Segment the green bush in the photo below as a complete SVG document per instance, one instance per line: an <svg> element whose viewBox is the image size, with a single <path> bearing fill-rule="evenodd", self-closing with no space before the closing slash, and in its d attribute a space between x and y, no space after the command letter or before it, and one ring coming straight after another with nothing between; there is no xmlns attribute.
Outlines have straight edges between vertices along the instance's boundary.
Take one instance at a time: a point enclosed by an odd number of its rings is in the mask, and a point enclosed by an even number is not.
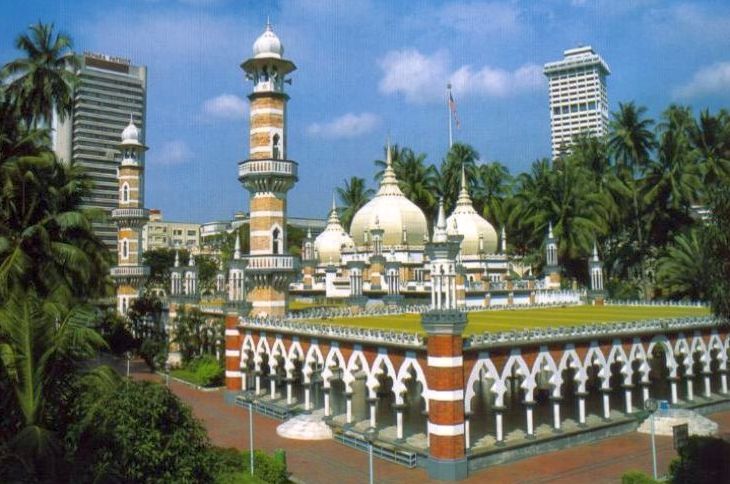
<svg viewBox="0 0 730 484"><path fill-rule="evenodd" d="M679 451L680 457L676 458L671 462L669 471L672 483L691 484L722 484L730 482L730 443L718 438L693 436L688 439L686 446Z"/></svg>
<svg viewBox="0 0 730 484"><path fill-rule="evenodd" d="M263 482L271 484L284 484L289 483L287 467L281 456L273 457L261 451L254 451L254 480L251 480L250 471L250 455L249 451L241 452L230 448L226 449L214 447L211 453L217 464L218 474L215 482L228 484L256 482Z"/></svg>
<svg viewBox="0 0 730 484"><path fill-rule="evenodd" d="M146 338L139 347L139 354L153 373L158 368L163 367L167 357L166 346L164 342L156 338Z"/></svg>
<svg viewBox="0 0 730 484"><path fill-rule="evenodd" d="M630 470L623 474L621 481L622 484L657 484L658 481L640 471L636 470Z"/></svg>

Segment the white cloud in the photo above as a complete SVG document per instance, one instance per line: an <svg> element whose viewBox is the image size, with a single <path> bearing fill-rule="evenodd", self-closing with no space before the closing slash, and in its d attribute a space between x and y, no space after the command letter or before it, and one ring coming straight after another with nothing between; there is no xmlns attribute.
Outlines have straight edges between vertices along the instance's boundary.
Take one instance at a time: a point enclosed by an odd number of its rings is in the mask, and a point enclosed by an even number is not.
<svg viewBox="0 0 730 484"><path fill-rule="evenodd" d="M379 85L380 92L387 94L403 94L407 102L416 103L434 102L444 98L446 84L451 82L455 94L464 96L472 94L493 97L504 97L541 87L544 83L541 66L533 64L526 64L512 71L490 66L483 66L475 70L471 65L464 65L452 72L449 68L448 52L441 50L429 56L413 49L388 52L378 63L383 72Z"/></svg>
<svg viewBox="0 0 730 484"><path fill-rule="evenodd" d="M425 28L431 31L439 28L446 31L464 33L481 37L487 37L513 35L522 31L526 27L521 20L521 12L513 3L472 1L474 2L451 2L433 8L419 9L413 14L405 18L404 27L418 31Z"/></svg>
<svg viewBox="0 0 730 484"><path fill-rule="evenodd" d="M202 112L207 117L218 118L230 120L239 120L244 119L248 110L248 104L241 98L232 94L223 94L207 100L203 103Z"/></svg>
<svg viewBox="0 0 730 484"><path fill-rule="evenodd" d="M730 92L730 62L720 62L709 66L703 67L697 71L689 82L675 89L674 93L675 97L684 98L691 98L705 95L720 94L726 94Z"/></svg>
<svg viewBox="0 0 730 484"><path fill-rule="evenodd" d="M332 139L341 138L353 138L370 132L379 124L379 118L375 114L366 112L359 114L347 113L328 122L318 123L314 123L309 126L307 130L309 135Z"/></svg>
<svg viewBox="0 0 730 484"><path fill-rule="evenodd" d="M173 140L162 143L158 152L154 155L153 160L159 164L168 165L182 164L188 161L193 157L193 153L185 141L181 140Z"/></svg>
<svg viewBox="0 0 730 484"><path fill-rule="evenodd" d="M711 10L705 6L687 3L682 3L664 8L657 8L650 11L647 17L647 22L650 35L661 41L669 41L685 45L691 41L704 42L708 44L725 45L730 44L730 11L716 8Z"/></svg>

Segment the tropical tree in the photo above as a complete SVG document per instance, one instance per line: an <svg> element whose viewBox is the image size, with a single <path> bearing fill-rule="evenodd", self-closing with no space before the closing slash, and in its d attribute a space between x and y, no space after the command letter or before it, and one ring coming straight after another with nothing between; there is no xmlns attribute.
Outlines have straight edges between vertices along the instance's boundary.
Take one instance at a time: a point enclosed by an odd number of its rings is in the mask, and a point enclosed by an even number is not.
<svg viewBox="0 0 730 484"><path fill-rule="evenodd" d="M477 179L476 170L476 163L479 158L479 154L474 148L469 145L461 143L454 143L451 147L441 164L436 179L436 187L440 196L444 198L444 206L447 213L453 210L457 199L460 188L462 168L466 173L467 179L471 184Z"/></svg>
<svg viewBox="0 0 730 484"><path fill-rule="evenodd" d="M690 131L690 141L701 164L703 169L703 180L705 187L719 183L730 183L730 114L725 110L721 110L716 116L710 115L709 111L705 109L700 114L699 119L695 121Z"/></svg>
<svg viewBox="0 0 730 484"><path fill-rule="evenodd" d="M730 281L730 187L722 185L715 188L708 198L710 202L709 206L711 217L709 223L704 229L704 238L707 261L705 276L707 280L710 301L715 314L726 319L730 319Z"/></svg>
<svg viewBox="0 0 730 484"><path fill-rule="evenodd" d="M0 308L0 371L8 391L3 395L2 435L10 438L4 442L0 441L0 447L6 446L5 461L0 463L0 480L53 480L62 457L62 425L69 419L63 414L71 404L74 378L81 372L85 360L92 359L105 344L103 339L91 326L94 316L90 308L79 305L70 310L39 297L31 291L12 293Z"/></svg>
<svg viewBox="0 0 730 484"><path fill-rule="evenodd" d="M62 120L71 113L73 102L73 89L78 80L75 73L79 66L79 61L72 51L72 40L64 33L55 33L53 24L38 23L30 26L28 33L22 34L16 39L16 47L26 55L8 63L2 68L2 77L10 80L6 88L7 96L11 99L27 126L38 126L41 122L49 126L55 109Z"/></svg>
<svg viewBox="0 0 730 484"><path fill-rule="evenodd" d="M705 300L707 293L707 280L706 273L708 266L708 262L704 245L697 231L693 230L685 234L676 235L672 244L667 247L666 254L657 261L657 281L665 296L675 299L689 299L695 301Z"/></svg>
<svg viewBox="0 0 730 484"><path fill-rule="evenodd" d="M349 229L352 219L357 211L368 202L375 192L372 188L366 188L364 179L352 176L349 180L344 180L344 187L338 187L337 192L340 198L341 220L344 228L349 231Z"/></svg>
<svg viewBox="0 0 730 484"><path fill-rule="evenodd" d="M511 194L512 186L512 178L507 167L496 161L495 162L483 164L477 167L477 187L474 199L477 210L481 211L486 219L494 226L498 228L504 227L507 221L506 201Z"/></svg>

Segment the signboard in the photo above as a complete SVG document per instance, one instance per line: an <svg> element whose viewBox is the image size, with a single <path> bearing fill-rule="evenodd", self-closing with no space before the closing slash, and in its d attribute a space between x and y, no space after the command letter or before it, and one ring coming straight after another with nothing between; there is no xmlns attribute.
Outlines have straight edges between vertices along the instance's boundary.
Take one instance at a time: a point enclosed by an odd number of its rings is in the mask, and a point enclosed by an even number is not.
<svg viewBox="0 0 730 484"><path fill-rule="evenodd" d="M673 426L673 445L674 449L678 451L687 445L688 437L688 424L681 424Z"/></svg>

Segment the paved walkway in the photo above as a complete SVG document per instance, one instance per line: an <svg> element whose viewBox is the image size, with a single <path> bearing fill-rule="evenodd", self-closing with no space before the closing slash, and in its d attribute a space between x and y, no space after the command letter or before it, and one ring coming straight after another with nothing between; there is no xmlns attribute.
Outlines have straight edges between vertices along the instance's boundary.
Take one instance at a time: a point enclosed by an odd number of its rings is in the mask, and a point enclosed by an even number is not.
<svg viewBox="0 0 730 484"><path fill-rule="evenodd" d="M636 469L651 474L650 436L632 433L594 443L545 454L509 464L495 466L475 473L463 483L493 482L504 483L617 483L625 470ZM331 441L304 442L280 438L276 433L277 421L254 413L254 446L270 452L278 448L286 449L288 468L298 480L307 484L324 483L368 483L368 458L366 454ZM248 448L248 411L241 408L225 405L222 392L203 392L171 380L171 389L192 408L196 416L203 421L214 444L225 447ZM430 482L424 469L409 469L375 458L375 481L379 483L423 483ZM657 437L659 474L665 473L674 455L671 437ZM132 362L132 377L160 381L160 377L149 373L141 361ZM719 424L721 434L730 436L730 411L709 416Z"/></svg>

